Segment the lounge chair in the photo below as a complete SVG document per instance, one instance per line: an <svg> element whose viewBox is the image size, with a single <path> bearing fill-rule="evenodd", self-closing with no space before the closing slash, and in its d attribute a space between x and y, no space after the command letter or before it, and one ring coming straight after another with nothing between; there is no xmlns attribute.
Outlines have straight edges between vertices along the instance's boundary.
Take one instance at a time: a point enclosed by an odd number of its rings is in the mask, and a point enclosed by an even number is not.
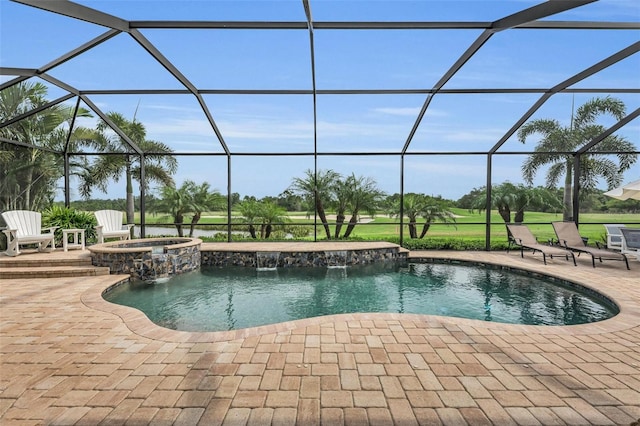
<svg viewBox="0 0 640 426"><path fill-rule="evenodd" d="M624 253L620 253L598 248L587 246L586 244L580 235L577 227L574 222L551 222L559 242L562 246L570 250L578 253L578 257L582 253L588 253L592 258L592 265L595 269L595 259L597 258L601 262L604 260L619 260L625 262L627 269L630 269L627 258Z"/></svg>
<svg viewBox="0 0 640 426"><path fill-rule="evenodd" d="M95 228L97 233L97 237L98 243L104 243L105 238L117 238L121 240L126 240L130 238L130 229L135 225L131 224L123 225L123 212L115 210L102 210L94 212L98 224Z"/></svg>
<svg viewBox="0 0 640 426"><path fill-rule="evenodd" d="M33 211L21 210L16 210L12 211L2 212L2 216L8 228L2 231L7 235L7 249L5 253L9 256L16 256L20 254L19 245L38 244L38 251L51 251L55 250L55 237L54 232L58 227L56 226L48 228L47 232L42 233L41 217L41 213ZM46 250L49 245L50 249Z"/></svg>
<svg viewBox="0 0 640 426"><path fill-rule="evenodd" d="M532 250L534 255L536 251L542 253L545 266L546 264L546 257L547 255L552 258L555 256L562 256L568 261L570 255L573 260L574 266L577 266L575 257L572 251L562 248L539 243L536 238L525 225L507 225L507 228L511 236L513 243L520 247L521 257L524 258L524 249Z"/></svg>
<svg viewBox="0 0 640 426"><path fill-rule="evenodd" d="M622 249L622 236L621 229L626 226L623 224L604 224L607 234L607 249L611 249L620 250Z"/></svg>
<svg viewBox="0 0 640 426"><path fill-rule="evenodd" d="M621 228L622 240L621 249L621 253L625 254L629 254L636 255L639 261L640 259L640 229L630 228Z"/></svg>

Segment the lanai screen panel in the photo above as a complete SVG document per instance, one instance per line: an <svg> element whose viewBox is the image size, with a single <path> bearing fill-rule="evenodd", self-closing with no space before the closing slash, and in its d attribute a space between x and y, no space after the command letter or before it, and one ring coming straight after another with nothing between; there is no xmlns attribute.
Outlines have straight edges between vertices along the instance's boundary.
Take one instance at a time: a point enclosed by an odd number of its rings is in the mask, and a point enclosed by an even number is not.
<svg viewBox="0 0 640 426"><path fill-rule="evenodd" d="M305 21L305 16L301 1L295 0L269 0L251 1L221 0L208 1L194 0L164 0L152 7L149 2L142 1L81 0L76 3L79 3L125 19L138 21L147 20L160 20L169 21L174 20L197 21Z"/></svg>
<svg viewBox="0 0 640 426"><path fill-rule="evenodd" d="M479 35L479 30L431 30L427 29L363 30L347 30L325 29L321 27L314 32L316 65L316 82L318 90L331 89L431 89L440 78L473 41Z"/></svg>
<svg viewBox="0 0 640 426"><path fill-rule="evenodd" d="M575 117L581 107L597 98L603 99L609 97L622 101L625 105L627 114L631 113L640 106L638 94L633 94L602 92L593 93L559 93L549 98L530 118L528 122L546 120L550 120L559 126L568 130L572 128L572 117ZM512 137L508 139L498 152L533 152L543 136L539 133L533 134L526 138L523 144L519 137L518 131ZM617 120L609 114L600 114L594 120L594 124L602 126L602 131L616 124ZM640 137L640 128L630 124L620 129L619 134L624 135L637 143ZM590 140L584 140L580 145L568 143L566 150L572 153Z"/></svg>
<svg viewBox="0 0 640 426"><path fill-rule="evenodd" d="M177 30L145 29L140 31L200 90L244 90L267 89L310 90L312 86L308 31L304 29L212 29L181 29Z"/></svg>
<svg viewBox="0 0 640 426"><path fill-rule="evenodd" d="M13 66L27 68L38 68L63 55L106 31L105 28L79 20L41 10L5 0L0 3L0 63L4 66ZM66 28L60 32L59 28Z"/></svg>
<svg viewBox="0 0 640 426"><path fill-rule="evenodd" d="M473 87L482 89L491 88L535 88L539 89L550 88L637 41L638 37L637 31L614 30L530 29L512 29L495 34L485 44L446 85L444 89L465 88Z"/></svg>
<svg viewBox="0 0 640 426"><path fill-rule="evenodd" d="M453 2L449 0L433 0L425 1L419 0L385 1L364 2L357 0L318 0L310 2L312 7L314 21L378 21L382 22L397 21L493 21L540 3L534 0L527 0L515 2L507 2L500 0L478 1L461 1Z"/></svg>
<svg viewBox="0 0 640 426"><path fill-rule="evenodd" d="M192 153L225 153L212 127L195 96L188 94L143 94L125 95L91 94L86 96L95 103L106 114L120 114L126 120L130 122L135 121L142 124L146 132L146 139L163 144L173 152ZM154 146L149 144L150 149Z"/></svg>
<svg viewBox="0 0 640 426"><path fill-rule="evenodd" d="M528 109L539 98L540 94L524 93L467 93L461 94L441 93L433 97L409 148L407 153L426 152L458 152L481 153L488 152L491 148Z"/></svg>
<svg viewBox="0 0 640 426"><path fill-rule="evenodd" d="M424 100L424 95L406 94L361 94L346 96L327 94L318 95L317 103L318 119L317 125L318 153L399 153L414 122Z"/></svg>
<svg viewBox="0 0 640 426"><path fill-rule="evenodd" d="M241 153L303 153L312 154L314 149L313 100L311 94L278 95L268 94L222 94L203 96L216 120L217 125L232 154Z"/></svg>
<svg viewBox="0 0 640 426"><path fill-rule="evenodd" d="M55 68L49 72L52 76L80 90L132 90L137 89L152 90L185 89L168 71L128 34L121 33Z"/></svg>

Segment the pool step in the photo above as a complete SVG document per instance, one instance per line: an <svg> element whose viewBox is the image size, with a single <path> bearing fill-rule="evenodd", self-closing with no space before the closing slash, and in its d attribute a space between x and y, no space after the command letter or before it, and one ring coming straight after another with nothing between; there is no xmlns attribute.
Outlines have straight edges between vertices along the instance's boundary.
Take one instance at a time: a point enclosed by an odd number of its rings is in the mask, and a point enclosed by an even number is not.
<svg viewBox="0 0 640 426"><path fill-rule="evenodd" d="M106 275L110 272L108 267L97 267L92 265L89 251L74 251L64 252L59 249L52 252L46 253L39 253L35 251L25 251L25 253L15 257L0 255L0 279L50 278Z"/></svg>

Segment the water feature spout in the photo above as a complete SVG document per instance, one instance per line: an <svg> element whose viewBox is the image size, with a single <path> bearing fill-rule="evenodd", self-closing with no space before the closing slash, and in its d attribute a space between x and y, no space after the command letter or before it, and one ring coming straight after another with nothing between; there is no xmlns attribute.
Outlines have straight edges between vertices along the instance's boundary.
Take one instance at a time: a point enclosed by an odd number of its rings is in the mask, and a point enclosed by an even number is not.
<svg viewBox="0 0 640 426"><path fill-rule="evenodd" d="M338 250L336 251L325 251L326 265L329 268L346 268L347 264L347 250Z"/></svg>
<svg viewBox="0 0 640 426"><path fill-rule="evenodd" d="M256 252L256 266L258 270L275 270L278 265L280 256L280 252Z"/></svg>

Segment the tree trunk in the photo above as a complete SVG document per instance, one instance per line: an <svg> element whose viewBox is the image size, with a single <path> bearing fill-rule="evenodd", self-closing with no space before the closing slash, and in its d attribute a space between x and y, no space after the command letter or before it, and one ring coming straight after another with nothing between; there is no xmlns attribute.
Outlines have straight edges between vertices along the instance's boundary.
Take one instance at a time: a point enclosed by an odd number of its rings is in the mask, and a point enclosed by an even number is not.
<svg viewBox="0 0 640 426"><path fill-rule="evenodd" d="M174 216L175 224L175 225L177 229L179 238L180 237L183 237L183 216L182 214L178 214Z"/></svg>
<svg viewBox="0 0 640 426"><path fill-rule="evenodd" d="M572 171L572 165L571 160L567 161L566 170L563 198L564 209L563 210L563 221L573 221L573 211L572 188L572 182L573 178Z"/></svg>
<svg viewBox="0 0 640 426"><path fill-rule="evenodd" d="M340 232L345 219L345 218L344 214L340 213L339 212L336 218L336 227L334 237L336 239L340 238L339 237Z"/></svg>
<svg viewBox="0 0 640 426"><path fill-rule="evenodd" d="M195 226L198 222L200 220L201 214L201 213L197 212L199 213L194 213L194 214L191 221L190 228L189 237L192 238L194 232Z"/></svg>
<svg viewBox="0 0 640 426"><path fill-rule="evenodd" d="M128 155L126 158L126 168L125 172L126 176L126 223L129 224L134 223L134 202L133 189L130 158ZM131 231L131 238L133 238L133 232L134 230L132 226Z"/></svg>
<svg viewBox="0 0 640 426"><path fill-rule="evenodd" d="M514 222L518 224L521 224L524 220L524 210L517 210L514 216Z"/></svg>
<svg viewBox="0 0 640 426"><path fill-rule="evenodd" d="M255 227L251 224L249 224L249 228L248 229L250 234L253 239L257 239L256 231Z"/></svg>
<svg viewBox="0 0 640 426"><path fill-rule="evenodd" d="M272 226L271 224L267 224L266 226L265 235L265 239L268 239L270 237L272 230Z"/></svg>
<svg viewBox="0 0 640 426"><path fill-rule="evenodd" d="M263 222L260 227L260 231L261 239L265 239L266 231L266 226Z"/></svg>
<svg viewBox="0 0 640 426"><path fill-rule="evenodd" d="M427 221L427 222L424 223L421 234L419 238L421 239L425 238L424 237L427 233L430 228L431 223Z"/></svg>
<svg viewBox="0 0 640 426"><path fill-rule="evenodd" d="M359 213L355 212L354 212L349 221L346 231L345 230L344 238L349 238L358 221L357 218Z"/></svg>
<svg viewBox="0 0 640 426"><path fill-rule="evenodd" d="M23 205L25 210L33 210L31 204L31 188L33 184L33 167L29 167L29 170L27 174L27 178L25 183L25 187L24 194L25 194L24 199L25 200Z"/></svg>
<svg viewBox="0 0 640 426"><path fill-rule="evenodd" d="M318 215L320 218L324 228L328 240L331 240L331 234L330 230L324 209L324 208L321 201L318 197L316 207Z"/></svg>
<svg viewBox="0 0 640 426"><path fill-rule="evenodd" d="M511 212L508 206L502 206L498 208L498 212L506 224L511 222Z"/></svg>
<svg viewBox="0 0 640 426"><path fill-rule="evenodd" d="M415 219L410 219L410 221L408 225L409 228L410 238L413 239L417 238L417 234L416 223Z"/></svg>

